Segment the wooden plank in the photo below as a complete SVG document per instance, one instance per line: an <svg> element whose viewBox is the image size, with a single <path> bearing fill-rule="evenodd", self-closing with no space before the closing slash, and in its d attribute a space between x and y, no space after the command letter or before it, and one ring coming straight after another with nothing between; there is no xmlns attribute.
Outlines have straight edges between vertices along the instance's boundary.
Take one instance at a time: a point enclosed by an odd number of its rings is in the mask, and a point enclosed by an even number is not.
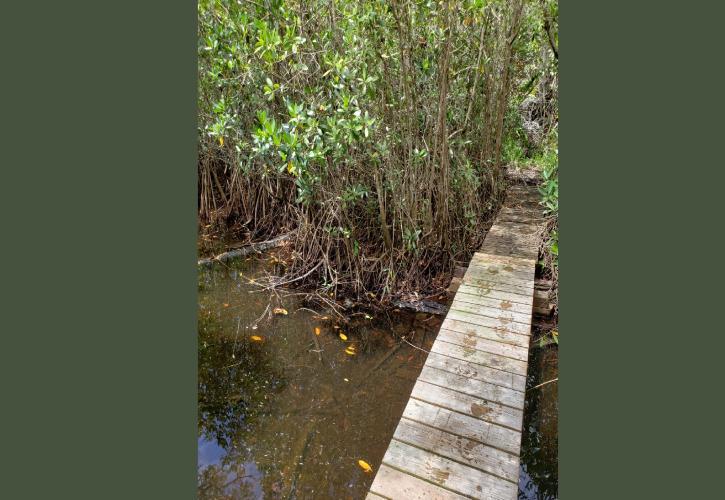
<svg viewBox="0 0 725 500"><path fill-rule="evenodd" d="M366 500L379 500L381 499L386 500L386 498L371 492L368 492L367 496L366 494Z"/></svg>
<svg viewBox="0 0 725 500"><path fill-rule="evenodd" d="M495 228L495 232L499 232L525 237L529 237L538 239L542 230L542 226L541 225L528 222L498 221L493 225L491 229Z"/></svg>
<svg viewBox="0 0 725 500"><path fill-rule="evenodd" d="M514 482L518 480L519 457L515 455L487 445L437 429L403 417L395 431L394 438L401 442L412 445L440 456L452 459L474 468L494 475L506 480Z"/></svg>
<svg viewBox="0 0 725 500"><path fill-rule="evenodd" d="M436 406L426 402L414 399L410 399L403 413L403 417L476 441L492 446L510 453L517 457L520 451L521 433L501 426L482 421L479 419ZM518 469L518 459L516 465Z"/></svg>
<svg viewBox="0 0 725 500"><path fill-rule="evenodd" d="M469 269L464 277L464 281L476 279L500 285L509 285L525 289L527 294L532 293L534 285L534 277L533 272L530 277L522 277L507 275L498 276L489 272L485 269L481 268L469 268Z"/></svg>
<svg viewBox="0 0 725 500"><path fill-rule="evenodd" d="M490 254L480 251L474 253L471 262L480 261L487 263L494 263L512 267L516 269L528 269L536 265L536 260L512 256L503 256L492 254Z"/></svg>
<svg viewBox="0 0 725 500"><path fill-rule="evenodd" d="M490 237L491 238L495 238L508 243L520 245L530 245L530 249L538 248L539 236L534 232L524 232L523 228L516 229L506 228L494 224L489 230L486 235L483 248L485 249Z"/></svg>
<svg viewBox="0 0 725 500"><path fill-rule="evenodd" d="M530 326L527 324L518 323L506 318L493 318L472 313L451 309L450 309L447 315L449 318L467 322L477 325L501 329L522 335L530 335Z"/></svg>
<svg viewBox="0 0 725 500"><path fill-rule="evenodd" d="M505 229L497 225L493 225L488 231L484 240L483 250L490 242L489 238L504 241L510 244L525 245L530 245L530 249L538 248L539 237L535 234L524 233L511 229Z"/></svg>
<svg viewBox="0 0 725 500"><path fill-rule="evenodd" d="M499 300L512 302L529 306L533 306L533 295L524 295L519 292L514 292L503 290L498 290L487 286L485 287L476 286L475 284L467 283L461 283L458 293L464 293L478 297L495 300Z"/></svg>
<svg viewBox="0 0 725 500"><path fill-rule="evenodd" d="M528 360L528 349L523 347L513 345L481 338L478 337L474 334L464 334L444 329L441 329L438 334L437 339L463 347L469 348L518 360L524 362Z"/></svg>
<svg viewBox="0 0 725 500"><path fill-rule="evenodd" d="M523 415L522 410L505 406L473 396L418 380L413 389L411 397L492 423L516 430L521 430Z"/></svg>
<svg viewBox="0 0 725 500"><path fill-rule="evenodd" d="M503 251L514 253L507 253L504 255L512 255L523 256L534 259L538 257L538 240L533 237L526 237L498 231L494 225L486 235L482 249L488 253L495 254L499 254Z"/></svg>
<svg viewBox="0 0 725 500"><path fill-rule="evenodd" d="M508 322L515 322L529 326L531 325L531 321L532 315L531 310L526 313L522 313L516 312L510 309L503 309L497 306L493 307L478 303L471 303L460 298L456 297L451 304L450 309L490 317L496 319L502 319Z"/></svg>
<svg viewBox="0 0 725 500"><path fill-rule="evenodd" d="M536 222L543 220L545 217L542 210L528 206L529 207L521 206L518 207L514 206L504 206L497 215L496 221L505 220L507 216L515 215L519 215L527 218L524 220Z"/></svg>
<svg viewBox="0 0 725 500"><path fill-rule="evenodd" d="M510 275L524 278L525 279L533 279L536 269L534 264L530 261L523 261L526 263L500 261L496 261L488 254L476 254L472 257L469 267L485 268L491 274Z"/></svg>
<svg viewBox="0 0 725 500"><path fill-rule="evenodd" d="M464 278L482 279L483 280L492 282L509 284L525 288L531 288L535 279L534 273L533 271L526 275L510 273L497 273L495 268L492 269L476 265L472 265L468 270Z"/></svg>
<svg viewBox="0 0 725 500"><path fill-rule="evenodd" d="M442 340L434 342L431 347L431 351L443 355L480 365L514 374L526 377L526 367L527 363L521 361L506 357L457 345Z"/></svg>
<svg viewBox="0 0 725 500"><path fill-rule="evenodd" d="M483 278L467 275L463 279L461 284L479 288L484 295L489 290L497 290L519 295L524 296L520 301L525 299L529 303L533 303L533 295L534 283L533 279L529 284L519 284L505 283L489 278Z"/></svg>
<svg viewBox="0 0 725 500"><path fill-rule="evenodd" d="M375 495L374 499L385 498L389 498L395 500L400 499L423 500L431 499L442 500L455 500L464 499L465 497L413 476L395 469L382 463L370 488L371 492L379 492L386 497Z"/></svg>
<svg viewBox="0 0 725 500"><path fill-rule="evenodd" d="M474 293L470 293L466 290L459 290L454 297L453 303L460 302L476 305L500 309L502 311L515 313L530 316L532 312L532 306L511 301L489 298L489 297L478 295ZM536 302L536 294L534 298Z"/></svg>
<svg viewBox="0 0 725 500"><path fill-rule="evenodd" d="M486 242L483 247L487 252L502 255L523 255L533 259L538 258L538 247L532 242L521 239L515 239L509 236L500 235L493 233L489 233L486 238Z"/></svg>
<svg viewBox="0 0 725 500"><path fill-rule="evenodd" d="M410 473L421 478L467 496L495 500L511 500L517 495L518 485L508 481L504 481L490 474L406 444L393 438L382 462L387 465Z"/></svg>
<svg viewBox="0 0 725 500"><path fill-rule="evenodd" d="M513 209L503 209L499 213L497 219L498 222L525 222L532 221L538 224L543 224L545 221L545 217L541 215L533 213L527 214L522 213Z"/></svg>
<svg viewBox="0 0 725 500"><path fill-rule="evenodd" d="M478 380L470 379L456 375L452 373L424 366L418 380L448 388L452 388L456 391L521 410L524 408L524 393Z"/></svg>
<svg viewBox="0 0 725 500"><path fill-rule="evenodd" d="M523 335L497 328L485 327L450 318L446 318L440 327L453 331L466 334L472 333L481 338L497 341L523 347L528 347L530 339L528 335Z"/></svg>
<svg viewBox="0 0 725 500"><path fill-rule="evenodd" d="M516 390L521 392L525 391L526 377L462 360L434 352L430 352L425 365L462 376L487 382Z"/></svg>

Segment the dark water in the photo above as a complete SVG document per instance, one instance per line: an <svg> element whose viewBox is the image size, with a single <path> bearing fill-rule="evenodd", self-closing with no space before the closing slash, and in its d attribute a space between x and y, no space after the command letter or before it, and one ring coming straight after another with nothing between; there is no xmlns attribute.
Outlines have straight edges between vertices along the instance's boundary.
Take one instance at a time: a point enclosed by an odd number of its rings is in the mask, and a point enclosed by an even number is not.
<svg viewBox="0 0 725 500"><path fill-rule="evenodd" d="M385 317L368 318L362 313L348 318L349 324L322 310L319 315L302 308L301 296L282 292L262 292L246 280L263 270L257 261L246 261L233 268L218 266L199 275L199 358L198 495L200 499L297 498L363 499L374 477L362 469L357 460L363 460L377 470L427 354L399 341L403 335L416 345L429 350L441 320L424 315L393 313ZM284 308L288 315L265 315L268 306ZM349 338L345 341L338 336L341 331Z"/></svg>
<svg viewBox="0 0 725 500"><path fill-rule="evenodd" d="M558 382L549 383L537 388L533 387L558 377L558 349L552 346L542 348L532 348L529 359L529 375L527 381L527 393L525 407L522 443L518 500L553 500L558 498Z"/></svg>
<svg viewBox="0 0 725 500"><path fill-rule="evenodd" d="M440 325L440 319L397 312L371 319L361 313L342 320L327 311L313 312L302 308L302 295L280 292L261 291L247 280L269 269L269 263L251 260L228 267L220 265L199 275L199 338L198 495L200 499L296 498L363 499L374 477L358 466L361 459L377 470L427 354L400 341L401 335L428 351ZM550 500L558 497L558 415L557 382L527 391L522 445L519 499ZM558 377L556 348L534 348L531 352L527 388ZM284 308L288 315L269 315L274 307ZM346 341L339 337L341 331L348 337ZM352 356L344 351L352 346Z"/></svg>

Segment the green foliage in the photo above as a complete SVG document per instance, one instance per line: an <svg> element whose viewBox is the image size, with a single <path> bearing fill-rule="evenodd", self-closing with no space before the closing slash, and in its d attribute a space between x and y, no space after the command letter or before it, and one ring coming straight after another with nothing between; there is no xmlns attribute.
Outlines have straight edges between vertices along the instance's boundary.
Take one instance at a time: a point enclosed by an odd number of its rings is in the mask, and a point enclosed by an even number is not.
<svg viewBox="0 0 725 500"><path fill-rule="evenodd" d="M242 1L200 0L198 4L199 214L204 222L224 221L242 224L256 236L297 228L299 258L290 272L309 270L311 262L325 261L317 276L329 284L348 282L357 290L395 291L399 286L424 287L441 268L433 262L464 260L480 243L480 226L495 205L499 164L521 160L526 154L515 110L522 97L520 81L529 79L542 45L540 3L520 0L463 0L456 2L382 2L378 0ZM512 51L508 48L511 30L517 31Z"/></svg>
<svg viewBox="0 0 725 500"><path fill-rule="evenodd" d="M558 266L559 245L558 238L558 212L559 208L558 199L559 188L558 169L558 150L555 144L547 148L539 160L541 167L542 182L539 190L542 196L542 204L545 206L547 214L551 216L556 221L554 227L551 231L549 237L549 247L552 258L552 266ZM552 136L556 138L555 132Z"/></svg>

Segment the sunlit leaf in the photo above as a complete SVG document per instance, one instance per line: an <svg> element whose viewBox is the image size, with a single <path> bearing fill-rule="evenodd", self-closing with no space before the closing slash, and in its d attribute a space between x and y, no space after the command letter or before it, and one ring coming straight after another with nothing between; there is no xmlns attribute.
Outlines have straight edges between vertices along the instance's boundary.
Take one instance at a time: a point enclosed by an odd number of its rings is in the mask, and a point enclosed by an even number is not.
<svg viewBox="0 0 725 500"><path fill-rule="evenodd" d="M363 460L358 460L358 464L366 473L370 473L374 471L373 470L371 466L368 463Z"/></svg>
<svg viewBox="0 0 725 500"><path fill-rule="evenodd" d="M257 335L253 335L249 338L253 341L257 342L261 342L263 341L263 337Z"/></svg>
<svg viewBox="0 0 725 500"><path fill-rule="evenodd" d="M315 327L314 329L314 333L319 336L321 332L320 328L319 327Z"/></svg>
<svg viewBox="0 0 725 500"><path fill-rule="evenodd" d="M355 350L349 347L347 348L346 348L344 352L349 355L351 355L351 356L356 354Z"/></svg>
<svg viewBox="0 0 725 500"><path fill-rule="evenodd" d="M223 303L223 307L229 307L229 304L227 303Z"/></svg>
<svg viewBox="0 0 725 500"><path fill-rule="evenodd" d="M279 315L287 315L288 313L288 311L286 309L282 308L274 308L273 311L274 314Z"/></svg>
<svg viewBox="0 0 725 500"><path fill-rule="evenodd" d="M339 335L340 338L344 341L348 340L348 337L342 332L340 332Z"/></svg>

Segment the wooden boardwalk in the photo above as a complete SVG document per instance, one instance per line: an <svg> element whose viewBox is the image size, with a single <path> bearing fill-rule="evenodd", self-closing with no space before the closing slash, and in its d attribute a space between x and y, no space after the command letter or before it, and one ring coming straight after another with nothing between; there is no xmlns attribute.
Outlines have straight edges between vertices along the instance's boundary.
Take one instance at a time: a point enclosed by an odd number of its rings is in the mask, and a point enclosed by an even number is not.
<svg viewBox="0 0 725 500"><path fill-rule="evenodd" d="M518 491L519 460L533 300L535 265L538 252L537 236L542 215L535 188L515 186L509 189L506 202L485 239L482 249L474 255L411 394L410 398L369 491L367 499L448 499L459 498L516 499Z"/></svg>

